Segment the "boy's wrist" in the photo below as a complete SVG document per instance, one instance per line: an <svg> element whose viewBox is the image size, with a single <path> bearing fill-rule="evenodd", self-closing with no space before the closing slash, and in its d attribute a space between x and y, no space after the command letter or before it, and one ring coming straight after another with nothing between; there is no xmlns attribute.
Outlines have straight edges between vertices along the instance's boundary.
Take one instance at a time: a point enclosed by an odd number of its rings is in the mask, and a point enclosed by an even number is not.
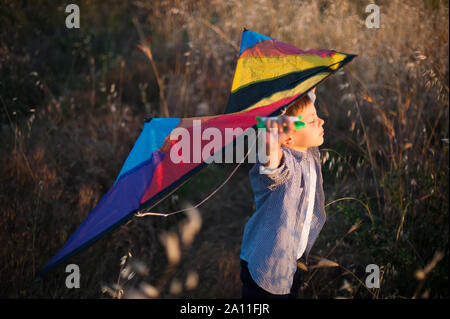
<svg viewBox="0 0 450 319"><path fill-rule="evenodd" d="M264 164L263 164L266 168L273 169L278 168L280 165L282 161L283 157L283 153L280 147L277 152L272 154L268 155L268 161Z"/></svg>

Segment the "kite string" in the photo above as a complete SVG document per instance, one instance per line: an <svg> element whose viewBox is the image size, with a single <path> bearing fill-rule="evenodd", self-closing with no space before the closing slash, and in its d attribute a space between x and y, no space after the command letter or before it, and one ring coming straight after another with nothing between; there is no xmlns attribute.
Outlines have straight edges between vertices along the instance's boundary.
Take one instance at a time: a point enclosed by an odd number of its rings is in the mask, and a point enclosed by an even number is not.
<svg viewBox="0 0 450 319"><path fill-rule="evenodd" d="M134 216L139 217L143 217L152 215L155 216L160 216L167 217L175 214L193 209L198 207L201 205L210 198L217 192L227 183L237 170L239 167L248 156L250 152L253 148L255 145L256 141L259 137L260 132L258 132L258 137L253 143L243 158L233 170L223 183L217 187L214 191L201 201L194 206L179 210L174 212L168 213L147 212L145 213L138 213ZM167 198L170 194L165 197L161 200ZM181 184L180 187L182 186Z"/></svg>

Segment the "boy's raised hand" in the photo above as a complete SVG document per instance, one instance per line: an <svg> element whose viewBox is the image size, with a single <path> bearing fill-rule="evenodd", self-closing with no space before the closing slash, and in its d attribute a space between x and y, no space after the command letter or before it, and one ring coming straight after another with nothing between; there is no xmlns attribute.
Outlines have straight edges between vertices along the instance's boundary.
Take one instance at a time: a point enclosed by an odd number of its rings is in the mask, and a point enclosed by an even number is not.
<svg viewBox="0 0 450 319"><path fill-rule="evenodd" d="M264 164L269 168L274 168L278 167L281 160L282 156L281 146L285 140L296 128L294 122L290 120L288 116L283 115L276 118L268 118L264 120L264 125L266 129L266 137L267 155L269 159L268 163Z"/></svg>
<svg viewBox="0 0 450 319"><path fill-rule="evenodd" d="M270 137L265 135L271 139L278 139L274 141L276 141L280 146L283 142L285 137L290 134L296 129L294 124L288 116L282 115L275 119L271 118L267 118L264 123L267 130L266 134L270 135Z"/></svg>

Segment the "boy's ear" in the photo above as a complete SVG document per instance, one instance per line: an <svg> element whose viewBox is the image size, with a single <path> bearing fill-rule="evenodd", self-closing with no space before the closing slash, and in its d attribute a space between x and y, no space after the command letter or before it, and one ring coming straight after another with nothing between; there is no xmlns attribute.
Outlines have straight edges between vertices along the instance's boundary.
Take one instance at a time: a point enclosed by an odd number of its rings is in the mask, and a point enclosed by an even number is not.
<svg viewBox="0 0 450 319"><path fill-rule="evenodd" d="M283 143L287 146L293 146L294 144L294 138L292 136L288 136L284 141Z"/></svg>

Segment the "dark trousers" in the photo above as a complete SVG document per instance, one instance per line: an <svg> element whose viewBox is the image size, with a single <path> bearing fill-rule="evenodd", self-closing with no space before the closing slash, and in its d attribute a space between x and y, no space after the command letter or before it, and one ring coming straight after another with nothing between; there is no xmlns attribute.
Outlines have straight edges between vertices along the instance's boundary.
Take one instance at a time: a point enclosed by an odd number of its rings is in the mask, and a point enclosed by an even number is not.
<svg viewBox="0 0 450 319"><path fill-rule="evenodd" d="M240 278L242 282L242 299L293 299L297 298L298 292L301 286L302 282L302 270L298 266L294 276L292 285L291 290L289 294L282 295L272 294L263 289L256 284L253 280L249 272L247 262L241 259L241 267Z"/></svg>

